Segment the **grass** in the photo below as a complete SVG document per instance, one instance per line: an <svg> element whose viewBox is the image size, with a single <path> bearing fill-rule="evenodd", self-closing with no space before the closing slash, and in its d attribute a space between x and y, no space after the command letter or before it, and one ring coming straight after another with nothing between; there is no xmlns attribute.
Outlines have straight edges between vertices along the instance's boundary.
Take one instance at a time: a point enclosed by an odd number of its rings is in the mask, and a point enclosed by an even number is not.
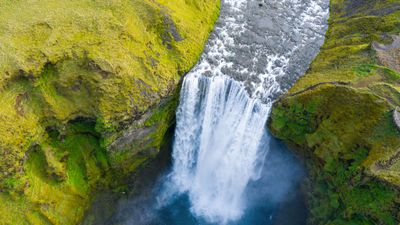
<svg viewBox="0 0 400 225"><path fill-rule="evenodd" d="M167 100L165 108L157 109L160 101L173 95L181 78L196 62L219 14L219 0L178 0L170 1L158 0L76 1L47 0L43 1L20 1L0 0L0 101L2 105L0 110L0 196L2 203L0 209L1 224L75 224L79 223L93 196L100 188L119 188L125 174L114 174L121 172L130 173L145 162L150 155L140 155L140 151L158 151L163 135L173 122L175 100ZM130 146L135 154L125 154L106 150L113 141L123 136L126 130L145 112L154 114L144 127L149 126L154 127L154 132L146 139L151 143L147 146ZM115 170L118 164L122 165L120 170Z"/></svg>
<svg viewBox="0 0 400 225"><path fill-rule="evenodd" d="M396 188L371 176L366 175L368 168L372 168L379 160L392 154L400 145L399 133L394 126L391 117L389 104L368 91L341 86L326 84L312 90L290 97L283 98L276 103L271 115L270 129L274 135L299 149L298 153L306 158L306 166L309 172L309 180L306 184L308 192L308 201L310 209L310 224L397 224L399 221L397 217L400 195ZM389 180L396 184L400 184L400 180Z"/></svg>
<svg viewBox="0 0 400 225"><path fill-rule="evenodd" d="M88 126L84 129L79 128L72 123L67 131L67 135L64 141L60 141L59 137L50 138L45 145L38 146L31 150L26 166L26 169L28 186L24 188L24 197L35 206L33 209L24 211L26 216L39 213L53 224L77 224L90 203L90 193L97 188L97 184L105 182L108 179L106 175L108 169L102 167L102 162L92 155L101 155L105 154L103 149L99 146L99 140L90 134L86 133L85 129L93 129ZM50 152L54 154L51 156L47 152Z"/></svg>
<svg viewBox="0 0 400 225"><path fill-rule="evenodd" d="M309 71L301 78L298 81L290 91L293 93L317 83L337 81L355 83L361 78L369 74L368 69L378 69L377 60L374 51L371 46L373 41L384 43L390 42L389 34L397 34L400 27L400 13L398 10L391 13L378 16L369 15L371 10L378 12L386 8L394 7L399 2L386 0L384 1L369 1L370 5L366 4L350 10L349 5L354 1L331 0L331 10L329 22L329 28L327 32L325 42L318 56L311 65ZM388 68L382 68L378 68L382 71L381 76L389 78L388 83L393 83L398 77L398 73ZM351 16L347 15L355 12L359 12ZM367 68L371 66L375 68Z"/></svg>
<svg viewBox="0 0 400 225"><path fill-rule="evenodd" d="M390 35L398 35L400 24L400 11L390 9L400 2L389 0L380 1L374 0L366 1L361 4L357 1L347 0L331 0L331 12L329 22L329 27L324 45L308 71L293 87L289 92L274 104L269 125L271 132L276 136L295 148L298 153L304 157L309 176L305 184L310 212L309 224L399 224L400 193L398 189L400 182L399 164L396 155L400 148L400 133L392 120L392 110L400 104L399 71L380 65L372 45L374 41L387 44L391 42Z"/></svg>

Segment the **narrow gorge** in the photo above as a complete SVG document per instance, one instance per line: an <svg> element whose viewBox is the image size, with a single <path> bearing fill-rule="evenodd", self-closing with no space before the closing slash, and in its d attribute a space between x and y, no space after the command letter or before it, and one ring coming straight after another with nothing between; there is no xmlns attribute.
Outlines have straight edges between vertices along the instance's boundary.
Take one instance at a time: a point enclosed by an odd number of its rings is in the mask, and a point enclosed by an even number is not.
<svg viewBox="0 0 400 225"><path fill-rule="evenodd" d="M400 0L68 0L18 1L0 0L0 225L307 225L376 225L399 225L400 216Z"/></svg>
<svg viewBox="0 0 400 225"><path fill-rule="evenodd" d="M177 124L173 149L173 168L166 189L167 194L188 194L192 213L208 222L220 224L225 224L241 219L248 206L246 188L250 182L256 182L262 175L264 160L268 161L269 141L270 137L266 128L266 123L273 100L294 83L306 70L308 65L317 53L326 31L329 5L329 1L267 1L263 2L253 1L227 0L222 2L221 14L214 31L199 62L184 79L181 92L180 104L177 114ZM171 198L169 195L162 198Z"/></svg>
<svg viewBox="0 0 400 225"><path fill-rule="evenodd" d="M134 200L131 206L123 206L126 211L124 215L116 216L120 223L132 224L138 221L145 224L272 224L275 218L277 207L289 192L295 192L302 174L299 164L278 157L289 157L280 151L286 151L282 146L275 144L276 159L268 154L273 145L266 124L273 101L296 81L298 77L304 74L323 42L327 25L329 1L251 1L227 0L222 2L220 16L199 62L184 78L180 95L180 104L177 110L177 121L172 156L172 170L161 180L161 187L157 190L155 199L149 198L146 204L149 209L134 210L142 207ZM266 172L283 174L286 180L279 185L273 184L278 178L268 175L272 182L265 182ZM275 168L265 165L270 160L277 160L286 165ZM259 199L265 199L264 203L249 199L251 192L260 192ZM263 186L257 183L264 178ZM256 212L264 215L252 216ZM276 197L271 193L276 190ZM268 198L276 200L268 202Z"/></svg>

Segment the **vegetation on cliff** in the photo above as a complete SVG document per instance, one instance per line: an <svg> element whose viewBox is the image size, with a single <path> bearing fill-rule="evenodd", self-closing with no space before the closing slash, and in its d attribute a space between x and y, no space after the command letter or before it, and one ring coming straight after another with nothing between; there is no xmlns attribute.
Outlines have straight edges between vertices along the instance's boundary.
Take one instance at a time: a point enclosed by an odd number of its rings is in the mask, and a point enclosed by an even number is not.
<svg viewBox="0 0 400 225"><path fill-rule="evenodd" d="M299 80L290 91L276 102L272 111L269 126L273 134L290 145L300 154L305 157L305 163L309 173L309 179L305 182L308 193L308 203L310 210L309 224L398 224L400 220L400 132L393 120L392 114L395 107L400 105L400 72L398 68L400 60L400 45L398 40L400 29L400 2L396 0L377 1L331 0L331 14L329 22L330 26L320 53L314 61L306 75Z"/></svg>
<svg viewBox="0 0 400 225"><path fill-rule="evenodd" d="M117 192L122 188L117 177L121 180L149 157L157 153L164 134L173 122L177 98L174 94L181 77L197 60L219 12L219 0L183 0L83 1L18 1L0 0L0 174L0 224L75 224L79 222L90 202L94 191L104 188L114 188ZM135 135L142 135L144 142L136 142Z"/></svg>

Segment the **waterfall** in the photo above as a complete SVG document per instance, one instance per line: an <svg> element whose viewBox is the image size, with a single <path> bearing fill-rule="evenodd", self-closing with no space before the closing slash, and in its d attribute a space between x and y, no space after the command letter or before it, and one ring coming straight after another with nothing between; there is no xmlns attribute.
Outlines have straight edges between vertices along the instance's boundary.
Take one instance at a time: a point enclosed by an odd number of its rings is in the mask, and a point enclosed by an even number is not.
<svg viewBox="0 0 400 225"><path fill-rule="evenodd" d="M174 167L173 180L181 192L188 192L193 205L192 211L198 215L206 217L211 221L224 221L228 219L239 219L243 212L243 200L241 195L249 181L258 177L257 169L265 157L266 151L260 151L260 144L266 139L265 124L268 114L269 106L262 104L259 100L250 98L244 88L231 78L225 76L207 77L192 74L185 79L181 95L181 104L177 113L178 118L173 156L174 160Z"/></svg>
<svg viewBox="0 0 400 225"><path fill-rule="evenodd" d="M223 224L240 218L246 210L245 192L247 185L260 177L260 170L268 152L268 135L265 126L272 103L275 98L293 84L295 80L305 72L323 42L327 21L329 0L269 0L265 1L247 0L226 0L222 2L221 16L200 61L184 79L177 114L177 123L173 151L173 167L163 199L179 194L187 194L191 203L191 212L209 222Z"/></svg>

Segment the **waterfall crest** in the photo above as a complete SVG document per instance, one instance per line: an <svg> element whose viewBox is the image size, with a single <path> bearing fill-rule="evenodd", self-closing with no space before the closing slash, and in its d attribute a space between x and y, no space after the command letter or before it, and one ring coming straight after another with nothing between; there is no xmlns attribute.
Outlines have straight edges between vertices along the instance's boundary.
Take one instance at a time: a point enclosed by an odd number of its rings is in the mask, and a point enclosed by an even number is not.
<svg viewBox="0 0 400 225"><path fill-rule="evenodd" d="M239 219L246 209L245 190L250 181L258 179L263 162L268 151L269 136L265 126L273 100L295 82L307 69L322 43L327 26L329 0L269 0L265 1L249 0L224 0L222 3L221 16L200 61L184 79L177 114L177 124L173 149L173 168L166 186L162 199L169 198L174 195L186 193L191 203L191 210L194 215L204 218L207 222L224 224L230 221Z"/></svg>

